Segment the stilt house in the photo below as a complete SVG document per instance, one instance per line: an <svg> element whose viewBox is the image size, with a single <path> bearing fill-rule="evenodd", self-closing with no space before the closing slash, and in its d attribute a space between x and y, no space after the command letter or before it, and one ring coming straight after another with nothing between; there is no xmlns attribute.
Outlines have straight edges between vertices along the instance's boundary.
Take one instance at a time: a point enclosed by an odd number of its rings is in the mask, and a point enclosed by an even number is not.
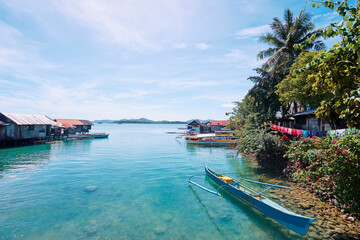
<svg viewBox="0 0 360 240"><path fill-rule="evenodd" d="M187 125L187 126L189 130L193 130L196 133L203 133L205 131L206 127L207 126L200 121L198 120L194 120L188 124Z"/></svg>
<svg viewBox="0 0 360 240"><path fill-rule="evenodd" d="M12 140L16 141L20 140L27 141L36 139L40 140L49 139L51 135L51 131L52 127L59 127L59 124L54 121L48 117L44 115L23 114L7 113L0 113L0 132L3 132L5 126L5 140Z"/></svg>
<svg viewBox="0 0 360 240"><path fill-rule="evenodd" d="M93 124L91 121L87 120L68 119L55 119L55 121L61 124L66 129L65 132L66 135L70 134L83 133L87 133L90 131L91 127Z"/></svg>
<svg viewBox="0 0 360 240"><path fill-rule="evenodd" d="M229 121L227 120L211 120L210 125L210 131L213 132L218 131L222 131L229 123Z"/></svg>

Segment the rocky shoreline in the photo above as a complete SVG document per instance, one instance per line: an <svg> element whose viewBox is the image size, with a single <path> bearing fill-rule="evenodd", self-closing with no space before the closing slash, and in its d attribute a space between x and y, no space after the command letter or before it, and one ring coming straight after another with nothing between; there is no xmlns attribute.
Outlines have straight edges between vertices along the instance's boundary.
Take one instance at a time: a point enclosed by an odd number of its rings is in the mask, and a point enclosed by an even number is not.
<svg viewBox="0 0 360 240"><path fill-rule="evenodd" d="M317 197L309 192L304 188L295 183L289 182L287 183L291 189L286 191L278 189L274 189L268 196L282 204L285 208L309 217L313 217L317 220L312 223L307 234L303 239L360 239L360 221L343 213L330 204L323 202Z"/></svg>
<svg viewBox="0 0 360 240"><path fill-rule="evenodd" d="M252 166L258 174L258 181L268 182L274 184L282 180L292 189L287 190L276 188L269 190L265 195L286 208L299 214L317 219L310 226L308 233L302 239L360 239L360 220L342 212L334 206L326 202L321 201L316 195L307 191L305 187L300 184L290 181L287 176L281 176L281 178L277 178L273 170L269 171L269 167L263 167L254 156L243 156L243 161L251 162Z"/></svg>

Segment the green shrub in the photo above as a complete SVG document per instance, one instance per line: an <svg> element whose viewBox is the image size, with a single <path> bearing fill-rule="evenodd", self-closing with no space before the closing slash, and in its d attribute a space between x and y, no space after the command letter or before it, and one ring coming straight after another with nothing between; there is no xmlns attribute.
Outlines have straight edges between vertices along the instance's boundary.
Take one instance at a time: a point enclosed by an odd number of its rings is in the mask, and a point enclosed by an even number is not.
<svg viewBox="0 0 360 240"><path fill-rule="evenodd" d="M285 142L289 142L283 140L278 136L271 133L269 124L265 124L259 127L258 125L254 124L255 122L250 119L248 119L247 123L243 125L241 129L236 131L236 135L239 137L239 141L237 145L237 150L241 153L249 154L254 155L265 165L277 171L281 171L285 168L286 164L286 159L283 157L285 152L287 149Z"/></svg>

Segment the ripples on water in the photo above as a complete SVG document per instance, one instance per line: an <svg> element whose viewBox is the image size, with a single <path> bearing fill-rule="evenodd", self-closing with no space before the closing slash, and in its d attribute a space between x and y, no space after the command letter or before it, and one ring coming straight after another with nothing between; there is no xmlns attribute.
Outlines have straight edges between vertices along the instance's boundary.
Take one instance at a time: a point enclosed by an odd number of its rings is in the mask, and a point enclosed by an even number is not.
<svg viewBox="0 0 360 240"><path fill-rule="evenodd" d="M225 148L217 148L186 146L183 141L176 141L175 136L164 132L175 130L183 125L102 124L96 125L94 130L110 132L109 139L86 140L6 149L0 149L0 239L294 239L298 236L224 192L224 197L215 196L188 184L187 180L192 174L204 173L204 163L229 172L241 172L248 177L253 177L252 169L249 163L236 156L233 150ZM207 187L215 189L216 185L203 176L193 179ZM95 191L86 191L86 186L96 186Z"/></svg>

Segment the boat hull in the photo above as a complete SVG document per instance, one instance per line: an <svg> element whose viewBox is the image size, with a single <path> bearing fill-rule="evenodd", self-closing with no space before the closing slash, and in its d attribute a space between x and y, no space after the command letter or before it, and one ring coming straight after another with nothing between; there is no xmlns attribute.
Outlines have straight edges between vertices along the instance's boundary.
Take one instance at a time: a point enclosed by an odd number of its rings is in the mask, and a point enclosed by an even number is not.
<svg viewBox="0 0 360 240"><path fill-rule="evenodd" d="M197 145L201 145L218 146L223 146L234 145L237 143L234 141L202 141L190 140L186 140L187 144Z"/></svg>
<svg viewBox="0 0 360 240"><path fill-rule="evenodd" d="M244 192L228 183L227 183L220 179L210 170L205 165L205 171L206 175L210 177L213 181L219 185L224 189L232 194L236 197L263 213L295 232L301 235L305 235L307 232L310 225L315 219L300 215L292 212L284 208L272 201L266 198L260 200L252 196L251 194Z"/></svg>
<svg viewBox="0 0 360 240"><path fill-rule="evenodd" d="M103 138L108 138L109 134L70 134L69 133L68 138L77 139L86 139Z"/></svg>

